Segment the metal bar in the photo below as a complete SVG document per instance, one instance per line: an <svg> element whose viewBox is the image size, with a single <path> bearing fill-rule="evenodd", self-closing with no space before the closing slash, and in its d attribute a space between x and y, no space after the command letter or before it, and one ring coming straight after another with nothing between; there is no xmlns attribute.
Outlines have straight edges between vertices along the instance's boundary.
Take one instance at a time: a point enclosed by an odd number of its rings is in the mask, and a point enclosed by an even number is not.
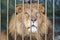
<svg viewBox="0 0 60 40"><path fill-rule="evenodd" d="M55 0L53 0L53 40L54 40L54 33L55 21Z"/></svg>
<svg viewBox="0 0 60 40"><path fill-rule="evenodd" d="M39 0L38 1L38 8L37 6L38 10L38 14L39 12Z"/></svg>
<svg viewBox="0 0 60 40"><path fill-rule="evenodd" d="M38 12L37 14L38 14L37 16L39 16L39 5L39 0L38 0L38 4L37 8ZM39 36L38 31L39 29L37 27L37 36L38 34L37 40L39 40ZM38 18L38 26L39 24L39 17Z"/></svg>
<svg viewBox="0 0 60 40"><path fill-rule="evenodd" d="M9 0L7 0L7 40L8 40L8 26L9 14Z"/></svg>
<svg viewBox="0 0 60 40"><path fill-rule="evenodd" d="M23 2L22 5L23 5L22 12L22 40L24 40L24 0L21 1Z"/></svg>
<svg viewBox="0 0 60 40"><path fill-rule="evenodd" d="M1 40L1 0L0 1L0 40Z"/></svg>
<svg viewBox="0 0 60 40"><path fill-rule="evenodd" d="M45 0L45 16L47 16L47 0ZM45 40L47 40L47 33L45 31ZM45 19L45 23L46 23L46 17ZM45 24L45 25L46 25L47 24ZM45 28L45 30L46 30L46 29Z"/></svg>
<svg viewBox="0 0 60 40"><path fill-rule="evenodd" d="M32 34L31 36L32 30L32 26L31 28L32 23L31 25L31 21L32 9L32 0L30 0L30 40L32 40Z"/></svg>
<svg viewBox="0 0 60 40"><path fill-rule="evenodd" d="M15 35L15 39L13 40L17 40L16 37L16 0L15 1L15 18L14 23Z"/></svg>

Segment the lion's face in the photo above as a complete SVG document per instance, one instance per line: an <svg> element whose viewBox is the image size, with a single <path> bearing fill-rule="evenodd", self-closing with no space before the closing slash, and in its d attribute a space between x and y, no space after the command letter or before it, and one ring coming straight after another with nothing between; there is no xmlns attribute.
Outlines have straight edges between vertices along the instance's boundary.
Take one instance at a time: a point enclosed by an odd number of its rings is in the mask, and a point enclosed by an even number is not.
<svg viewBox="0 0 60 40"><path fill-rule="evenodd" d="M39 18L38 13L40 16L40 12L39 14L38 11L35 9L32 10L32 14L30 9L26 9L24 12L24 14L22 13L17 14L17 17L20 17L17 19L20 21L21 20L22 23L22 20L23 20L24 27L28 30L28 32L32 31L33 32L37 32L38 22L38 16ZM22 18L22 14L23 15L23 19ZM18 19L21 18L20 19L20 20ZM40 21L41 21L41 20L40 19ZM31 29L33 30L30 30Z"/></svg>
<svg viewBox="0 0 60 40"><path fill-rule="evenodd" d="M37 4L34 4L32 5L32 11L30 10L30 4L26 4L24 5L24 15L22 10L22 5L17 6L16 11L18 13L16 14L17 16L16 16L17 22L16 23L17 23L17 26L16 29L17 29L17 33L21 33L22 34L22 25L24 25L25 31L29 32L32 31L34 33L37 32L38 25L40 25L42 23L44 17L43 16L44 16L43 13L44 12L44 7L40 3L39 12L38 12ZM9 29L11 29L10 27ZM22 19L22 18L24 18ZM13 23L15 23L13 22ZM24 22L22 23L22 22ZM43 18L42 17L43 17ZM13 19L13 18L12 18ZM10 25L11 26L11 25ZM12 30L11 31L12 31Z"/></svg>
<svg viewBox="0 0 60 40"><path fill-rule="evenodd" d="M38 13L40 15L36 9L33 9L32 12L32 14L30 10L31 9L26 9L29 11L25 11L24 16L24 24L25 26L28 30L29 32L31 27L32 31L33 32L37 32L38 22Z"/></svg>
<svg viewBox="0 0 60 40"><path fill-rule="evenodd" d="M26 4L24 5L24 15L23 15L23 22L24 22L24 25L26 29L28 30L29 32L32 31L32 32L37 32L37 27L38 27L38 16L40 18L41 13L43 13L44 12L44 8L41 3L39 8L39 13L38 13L38 8L37 7L38 4L34 4L32 5L32 11L30 10L30 4ZM17 11L20 18L19 22L21 20L22 21L22 14L23 14L23 12L21 8L22 8L22 6L17 7ZM39 21L41 21L42 22L41 19L39 19ZM31 28L32 30L30 30ZM21 13L21 16L20 16ZM20 9L21 9L21 10ZM40 10L41 9L41 10ZM20 11L21 11L21 12ZM19 18L18 18L19 19Z"/></svg>

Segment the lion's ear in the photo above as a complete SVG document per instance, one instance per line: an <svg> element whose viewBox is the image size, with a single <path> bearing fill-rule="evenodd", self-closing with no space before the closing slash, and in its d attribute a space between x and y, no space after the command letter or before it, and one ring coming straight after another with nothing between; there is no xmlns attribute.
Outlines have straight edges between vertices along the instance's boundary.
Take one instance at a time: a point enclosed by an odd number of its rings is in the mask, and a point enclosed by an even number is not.
<svg viewBox="0 0 60 40"><path fill-rule="evenodd" d="M45 5L41 4L39 6L40 13L44 13L44 6Z"/></svg>
<svg viewBox="0 0 60 40"><path fill-rule="evenodd" d="M17 5L16 8L16 13L21 13L22 11L22 5L20 4L21 5Z"/></svg>

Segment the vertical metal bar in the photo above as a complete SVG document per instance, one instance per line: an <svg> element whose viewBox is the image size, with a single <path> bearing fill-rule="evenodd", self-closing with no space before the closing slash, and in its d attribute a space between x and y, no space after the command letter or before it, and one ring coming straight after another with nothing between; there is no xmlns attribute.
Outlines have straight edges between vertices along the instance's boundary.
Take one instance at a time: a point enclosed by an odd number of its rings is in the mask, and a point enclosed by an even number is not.
<svg viewBox="0 0 60 40"><path fill-rule="evenodd" d="M22 10L22 40L24 40L24 0L21 1L23 2L22 5L23 5Z"/></svg>
<svg viewBox="0 0 60 40"><path fill-rule="evenodd" d="M14 23L15 35L15 39L13 40L16 40L16 0L15 1L15 18Z"/></svg>
<svg viewBox="0 0 60 40"><path fill-rule="evenodd" d="M37 10L38 8L38 14L39 12L39 0L38 1L38 5Z"/></svg>
<svg viewBox="0 0 60 40"><path fill-rule="evenodd" d="M53 0L53 40L54 40L54 33L55 21L55 0Z"/></svg>
<svg viewBox="0 0 60 40"><path fill-rule="evenodd" d="M47 17L47 0L45 0L45 14ZM45 40L47 40L47 36L46 29L45 30ZM45 19L45 23L46 23L46 17ZM45 24L45 25L46 25L47 24Z"/></svg>
<svg viewBox="0 0 60 40"><path fill-rule="evenodd" d="M32 35L31 34L32 32L31 21L32 9L32 0L30 0L30 40L32 40Z"/></svg>
<svg viewBox="0 0 60 40"><path fill-rule="evenodd" d="M0 40L1 40L1 0L0 1Z"/></svg>
<svg viewBox="0 0 60 40"><path fill-rule="evenodd" d="M9 18L8 20L9 16L9 0L7 0L7 40L8 40L8 22Z"/></svg>
<svg viewBox="0 0 60 40"><path fill-rule="evenodd" d="M39 0L38 0L38 4L37 8L38 12L37 15L38 13L37 17L38 15L38 26L39 24ZM37 36L38 34L37 40L39 40L39 36L38 31L39 29L37 27Z"/></svg>

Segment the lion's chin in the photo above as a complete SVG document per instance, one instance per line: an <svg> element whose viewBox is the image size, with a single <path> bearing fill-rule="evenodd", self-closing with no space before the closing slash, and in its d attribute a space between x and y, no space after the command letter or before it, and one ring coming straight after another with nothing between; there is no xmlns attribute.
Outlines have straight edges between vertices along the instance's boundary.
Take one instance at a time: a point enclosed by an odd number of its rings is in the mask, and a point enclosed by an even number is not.
<svg viewBox="0 0 60 40"><path fill-rule="evenodd" d="M37 32L37 28L36 27L32 27L28 29L28 31L33 33Z"/></svg>

